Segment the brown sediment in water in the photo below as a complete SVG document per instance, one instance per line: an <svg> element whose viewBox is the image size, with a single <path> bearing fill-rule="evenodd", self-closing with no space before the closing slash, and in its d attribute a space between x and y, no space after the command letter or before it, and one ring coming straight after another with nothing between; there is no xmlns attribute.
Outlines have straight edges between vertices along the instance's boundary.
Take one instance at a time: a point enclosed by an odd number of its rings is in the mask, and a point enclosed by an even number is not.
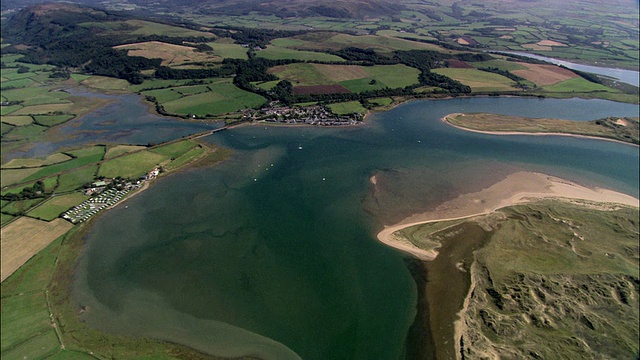
<svg viewBox="0 0 640 360"><path fill-rule="evenodd" d="M470 267L473 262L473 252L484 246L490 238L492 234L476 224L467 222L448 230L456 234L443 241L439 256L432 261L424 261L427 280L425 290L426 295L424 299L428 315L433 346L434 359L457 359L455 343L455 322L458 318L458 314L462 309L471 284Z"/></svg>

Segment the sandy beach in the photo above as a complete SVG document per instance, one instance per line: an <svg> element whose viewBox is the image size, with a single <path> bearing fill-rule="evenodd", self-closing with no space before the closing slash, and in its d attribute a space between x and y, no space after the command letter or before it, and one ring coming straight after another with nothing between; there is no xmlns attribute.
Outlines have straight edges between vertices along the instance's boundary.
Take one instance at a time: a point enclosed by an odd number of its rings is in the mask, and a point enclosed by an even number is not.
<svg viewBox="0 0 640 360"><path fill-rule="evenodd" d="M620 204L635 207L639 207L639 200L631 196L610 190L595 188L588 188L567 180L539 173L522 171L514 173L508 176L503 180L481 191L462 195L437 207L432 211L413 215L394 225L385 227L377 236L380 241L388 245L411 254L423 260L433 260L438 254L434 251L425 251L395 237L393 233L404 228L425 223L460 219L489 213L504 207L544 199L586 200L591 202ZM375 185L376 180L374 175L370 181Z"/></svg>

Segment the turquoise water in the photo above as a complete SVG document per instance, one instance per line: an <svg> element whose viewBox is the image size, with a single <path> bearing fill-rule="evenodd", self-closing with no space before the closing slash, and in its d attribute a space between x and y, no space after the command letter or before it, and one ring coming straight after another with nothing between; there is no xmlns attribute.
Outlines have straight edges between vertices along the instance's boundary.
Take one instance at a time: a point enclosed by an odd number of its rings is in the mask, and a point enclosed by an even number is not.
<svg viewBox="0 0 640 360"><path fill-rule="evenodd" d="M90 325L113 332L151 336L188 345L198 349L225 356L251 355L273 359L403 359L407 332L415 316L416 290L403 255L376 242L375 235L382 227L465 192L479 190L511 172L524 169L544 172L587 184L610 188L638 196L638 148L613 142L553 136L497 136L469 133L447 126L438 119L451 112L483 112L588 120L608 116L637 116L638 106L595 100L472 98L435 101L416 101L368 119L365 126L347 128L278 127L246 126L212 135L206 140L235 150L232 159L216 167L188 171L160 179L152 188L101 216L88 235L74 283L74 301L90 309L81 315ZM375 174L380 186L374 191L369 180Z"/></svg>

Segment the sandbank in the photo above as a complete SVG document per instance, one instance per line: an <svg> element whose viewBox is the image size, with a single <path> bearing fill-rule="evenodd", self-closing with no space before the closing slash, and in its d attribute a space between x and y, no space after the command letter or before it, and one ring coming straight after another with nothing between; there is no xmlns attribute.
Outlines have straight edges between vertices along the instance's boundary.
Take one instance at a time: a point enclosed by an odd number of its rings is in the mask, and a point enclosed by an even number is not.
<svg viewBox="0 0 640 360"><path fill-rule="evenodd" d="M487 214L504 207L545 199L560 199L568 201L583 200L606 204L617 204L635 207L639 207L639 200L631 196L610 190L598 188L589 188L564 179L539 173L520 171L512 174L491 186L478 192L463 194L454 199L441 204L431 211L412 215L395 225L385 227L377 236L378 240L390 246L411 254L423 260L433 260L437 255L436 251L426 251L396 237L393 232L412 226L432 222L462 219L474 216ZM375 185L375 175L370 181Z"/></svg>

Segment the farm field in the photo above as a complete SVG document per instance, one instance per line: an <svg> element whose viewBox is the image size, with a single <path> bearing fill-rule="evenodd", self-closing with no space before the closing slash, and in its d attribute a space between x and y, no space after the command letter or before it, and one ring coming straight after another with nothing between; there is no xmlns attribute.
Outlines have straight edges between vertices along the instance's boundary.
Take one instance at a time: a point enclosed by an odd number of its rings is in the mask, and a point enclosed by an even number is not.
<svg viewBox="0 0 640 360"><path fill-rule="evenodd" d="M224 79L209 85L206 92L197 93L160 103L168 113L186 115L191 114L200 116L213 115L228 113L259 106L265 103L266 99L259 95L242 90L238 88L233 84L231 79ZM194 88L184 87L171 89L174 91L187 93ZM206 88L199 87L200 91Z"/></svg>
<svg viewBox="0 0 640 360"><path fill-rule="evenodd" d="M579 77L577 77L548 86L544 86L544 91L550 92L567 93L578 93L601 92L619 92L603 85L593 83Z"/></svg>
<svg viewBox="0 0 640 360"><path fill-rule="evenodd" d="M396 50L433 50L440 51L444 53L452 53L452 51L443 48L437 45L385 36L369 35L364 35L356 36L347 34L326 32L328 33L311 33L287 38L277 39L271 42L276 46L301 50L339 50L345 47L354 46L362 48L370 48L384 53Z"/></svg>
<svg viewBox="0 0 640 360"><path fill-rule="evenodd" d="M90 183L95 179L98 169L98 165L91 166L85 167L61 174L58 179L58 185L55 192L64 192L79 189L82 185Z"/></svg>
<svg viewBox="0 0 640 360"><path fill-rule="evenodd" d="M2 260L1 270L2 272L1 277L3 281L33 256L57 238L65 233L74 226L63 219L56 219L50 222L43 221L25 217L20 217L11 223L1 228Z"/></svg>
<svg viewBox="0 0 640 360"><path fill-rule="evenodd" d="M517 83L501 75L478 70L476 69L465 69L444 68L440 69L433 69L432 72L449 77L471 87L472 92L489 92L494 91L498 92L503 91L514 91L518 90L513 86Z"/></svg>
<svg viewBox="0 0 640 360"><path fill-rule="evenodd" d="M43 158L14 159L3 165L2 166L3 169L18 168L25 168L40 167L50 165L67 161L72 159L72 157L66 154L62 153L55 153Z"/></svg>
<svg viewBox="0 0 640 360"><path fill-rule="evenodd" d="M521 63L520 65L527 69L516 69L511 72L514 74L524 78L534 83L538 86L543 86L552 85L564 81L578 77L578 75L571 71L554 65L530 64Z"/></svg>
<svg viewBox="0 0 640 360"><path fill-rule="evenodd" d="M416 84L418 80L419 70L401 64L368 66L352 65L333 65L301 63L287 65L277 66L269 69L269 73L277 76L281 79L290 81L294 86L294 91L300 87L318 87L317 91L326 90L320 86L335 86L339 86L352 92L359 92L384 88L396 88Z"/></svg>
<svg viewBox="0 0 640 360"><path fill-rule="evenodd" d="M351 101L349 102L335 103L327 105L331 110L334 114L341 115L355 113L359 113L363 114L368 111L363 107L361 103L357 101Z"/></svg>
<svg viewBox="0 0 640 360"><path fill-rule="evenodd" d="M156 41L122 45L114 47L115 49L126 50L129 56L139 56L151 59L157 58L162 60L162 65L172 67L194 62L218 62L223 60L220 57L207 54L206 52L201 52L192 47L181 45L170 44Z"/></svg>
<svg viewBox="0 0 640 360"><path fill-rule="evenodd" d="M118 145L114 146L109 146L104 157L104 159L108 159L127 153L145 149L146 148L145 146L135 145Z"/></svg>
<svg viewBox="0 0 640 360"><path fill-rule="evenodd" d="M60 214L81 203L90 197L79 193L71 193L73 194L62 195L53 197L41 204L36 208L28 212L27 216L42 220L49 221L56 219Z"/></svg>
<svg viewBox="0 0 640 360"><path fill-rule="evenodd" d="M103 176L109 178L114 178L118 176L135 179L151 170L156 166L169 159L167 157L147 150L143 150L135 153L107 161L102 164L98 172L98 176Z"/></svg>
<svg viewBox="0 0 640 360"><path fill-rule="evenodd" d="M244 47L240 44L236 44L233 40L229 41L228 39L220 39L216 41L208 43L206 44L213 48L213 54L221 58L249 59L247 54L248 48Z"/></svg>
<svg viewBox="0 0 640 360"><path fill-rule="evenodd" d="M336 62L345 61L340 57L335 55L324 53L291 49L290 48L280 47L273 45L267 46L267 48L257 52L257 56L263 58L274 60L285 59L292 59L304 61L319 61Z"/></svg>

